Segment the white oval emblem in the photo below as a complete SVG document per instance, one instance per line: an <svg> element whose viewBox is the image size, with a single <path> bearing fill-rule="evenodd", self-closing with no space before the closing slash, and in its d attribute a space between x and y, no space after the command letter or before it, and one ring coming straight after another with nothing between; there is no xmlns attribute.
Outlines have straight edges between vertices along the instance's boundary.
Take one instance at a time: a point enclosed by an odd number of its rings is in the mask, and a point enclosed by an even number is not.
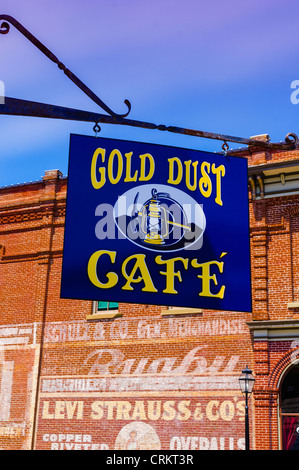
<svg viewBox="0 0 299 470"><path fill-rule="evenodd" d="M178 251L184 249L196 250L202 247L203 239L203 235L206 225L206 219L201 204L199 204L190 196L184 192L171 186L156 184L153 185L147 184L132 188L119 197L114 207L113 214L115 223L122 234L133 243L146 249L159 252L164 251Z"/></svg>

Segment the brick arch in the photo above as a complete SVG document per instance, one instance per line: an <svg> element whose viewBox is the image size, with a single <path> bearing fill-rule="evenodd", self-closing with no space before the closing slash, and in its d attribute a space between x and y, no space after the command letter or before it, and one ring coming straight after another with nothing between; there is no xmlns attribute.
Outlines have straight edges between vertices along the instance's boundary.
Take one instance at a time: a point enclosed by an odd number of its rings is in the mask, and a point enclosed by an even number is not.
<svg viewBox="0 0 299 470"><path fill-rule="evenodd" d="M281 378L284 376L288 369L291 364L295 364L299 362L299 341L298 346L291 349L279 360L273 369L269 377L268 383L269 389L274 390L278 390L280 385Z"/></svg>

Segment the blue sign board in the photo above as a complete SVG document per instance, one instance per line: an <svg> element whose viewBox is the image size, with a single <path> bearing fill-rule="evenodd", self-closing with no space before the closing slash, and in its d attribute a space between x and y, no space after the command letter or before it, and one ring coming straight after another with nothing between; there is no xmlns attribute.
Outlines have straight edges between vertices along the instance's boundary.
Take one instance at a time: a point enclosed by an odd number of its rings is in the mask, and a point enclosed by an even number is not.
<svg viewBox="0 0 299 470"><path fill-rule="evenodd" d="M62 298L111 301L172 306L195 307L218 310L251 311L251 297L247 162L244 158L167 146L78 135L71 135L61 293Z"/></svg>

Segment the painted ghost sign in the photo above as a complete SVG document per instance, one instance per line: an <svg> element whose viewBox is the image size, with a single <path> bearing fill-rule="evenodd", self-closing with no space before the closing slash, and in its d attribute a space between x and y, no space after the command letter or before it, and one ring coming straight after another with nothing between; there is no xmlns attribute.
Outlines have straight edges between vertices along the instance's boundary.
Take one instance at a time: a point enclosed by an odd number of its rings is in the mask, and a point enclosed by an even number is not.
<svg viewBox="0 0 299 470"><path fill-rule="evenodd" d="M66 221L61 294L63 298L113 300L122 302L205 308L220 310L251 311L249 235L247 178L247 163L246 159L185 149L150 144L72 135L70 150Z"/></svg>
<svg viewBox="0 0 299 470"><path fill-rule="evenodd" d="M202 317L174 318L119 318L112 322L60 321L45 324L44 349L44 359L39 391L38 415L36 433L36 448L40 450L161 450L231 450L244 449L245 400L239 388L238 378L250 345L250 335L245 318L238 314L222 317L216 314L206 319ZM63 344L63 354L61 360L57 361L58 344Z"/></svg>

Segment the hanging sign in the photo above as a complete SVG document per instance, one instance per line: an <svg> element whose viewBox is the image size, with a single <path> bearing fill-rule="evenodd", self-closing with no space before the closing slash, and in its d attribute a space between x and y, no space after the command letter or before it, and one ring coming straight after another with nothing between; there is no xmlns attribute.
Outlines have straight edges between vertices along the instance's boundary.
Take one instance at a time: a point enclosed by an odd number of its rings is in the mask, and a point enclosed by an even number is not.
<svg viewBox="0 0 299 470"><path fill-rule="evenodd" d="M248 193L247 186L247 160L242 158L186 149L151 144L76 135L71 135L61 294L63 298L96 300L241 311L251 311Z"/></svg>

